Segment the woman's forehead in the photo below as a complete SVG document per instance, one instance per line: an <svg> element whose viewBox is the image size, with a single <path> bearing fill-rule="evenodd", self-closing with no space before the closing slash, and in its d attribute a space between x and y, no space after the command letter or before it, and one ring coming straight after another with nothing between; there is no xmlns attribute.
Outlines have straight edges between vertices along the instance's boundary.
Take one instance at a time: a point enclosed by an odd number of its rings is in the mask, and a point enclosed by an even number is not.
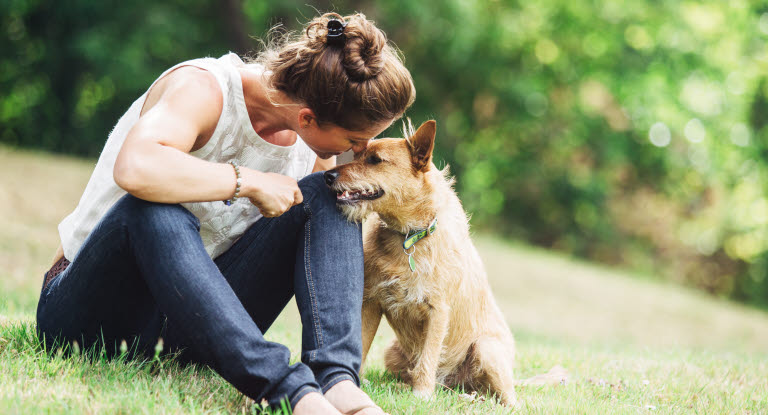
<svg viewBox="0 0 768 415"><path fill-rule="evenodd" d="M372 124L368 127L363 130L359 131L348 131L352 137L363 140L373 138L377 136L387 129L395 120L390 120L374 124Z"/></svg>

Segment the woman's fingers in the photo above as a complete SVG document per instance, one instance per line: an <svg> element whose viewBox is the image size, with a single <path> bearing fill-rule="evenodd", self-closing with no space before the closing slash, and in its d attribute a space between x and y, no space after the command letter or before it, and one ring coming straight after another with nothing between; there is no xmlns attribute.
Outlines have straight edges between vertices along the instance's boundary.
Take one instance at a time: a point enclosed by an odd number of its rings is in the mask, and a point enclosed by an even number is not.
<svg viewBox="0 0 768 415"><path fill-rule="evenodd" d="M263 216L268 217L276 217L281 215L292 207L304 201L297 180L290 177L270 172L271 173L259 173L254 182L248 183L259 183L252 188L249 186L247 194L252 203L259 208Z"/></svg>
<svg viewBox="0 0 768 415"><path fill-rule="evenodd" d="M294 192L294 200L293 205L297 205L303 202L303 194L302 194L300 189L297 184L295 191Z"/></svg>
<svg viewBox="0 0 768 415"><path fill-rule="evenodd" d="M266 217L277 217L288 211L292 207L300 203L304 199L298 187L292 194L286 192L276 197L273 201L260 208L262 215Z"/></svg>

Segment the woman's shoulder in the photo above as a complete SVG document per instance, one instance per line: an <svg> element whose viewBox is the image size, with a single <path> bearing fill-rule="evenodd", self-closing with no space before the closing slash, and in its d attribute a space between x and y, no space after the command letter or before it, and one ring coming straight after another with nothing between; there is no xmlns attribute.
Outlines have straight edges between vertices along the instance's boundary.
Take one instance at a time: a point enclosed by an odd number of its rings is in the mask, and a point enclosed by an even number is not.
<svg viewBox="0 0 768 415"><path fill-rule="evenodd" d="M224 108L224 95L219 82L211 72L197 66L182 66L168 73L156 82L148 92L146 100L140 114L140 119L147 117L156 120L164 126L177 126L173 129L192 128L197 132L195 140L191 147L192 151L202 148L213 136ZM155 115L149 115L150 111Z"/></svg>
<svg viewBox="0 0 768 415"><path fill-rule="evenodd" d="M183 66L170 73L166 89L172 93L181 93L192 96L198 95L202 98L211 98L218 97L219 102L223 95L222 87L214 73L207 69L196 66Z"/></svg>
<svg viewBox="0 0 768 415"><path fill-rule="evenodd" d="M181 66L167 74L157 81L148 92L146 100L141 112L142 115L161 102L172 107L185 107L192 104L198 110L220 114L223 106L223 93L221 85L215 75L208 70L197 66Z"/></svg>

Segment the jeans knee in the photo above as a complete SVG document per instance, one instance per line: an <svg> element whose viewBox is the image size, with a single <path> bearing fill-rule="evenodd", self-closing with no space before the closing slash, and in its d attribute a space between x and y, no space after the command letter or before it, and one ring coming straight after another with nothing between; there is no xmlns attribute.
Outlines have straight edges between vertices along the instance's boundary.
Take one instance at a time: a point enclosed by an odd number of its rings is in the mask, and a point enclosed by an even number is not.
<svg viewBox="0 0 768 415"><path fill-rule="evenodd" d="M138 198L130 194L127 194L117 201L113 208L126 226L130 229L150 229L162 231L174 231L188 225L199 231L200 226L198 218L194 216L191 212L179 204L167 204L148 201Z"/></svg>
<svg viewBox="0 0 768 415"><path fill-rule="evenodd" d="M326 184L323 175L324 172L317 172L306 176L298 182L301 191L304 198L305 203L319 203L324 206L336 206L336 199L335 195Z"/></svg>
<svg viewBox="0 0 768 415"><path fill-rule="evenodd" d="M325 182L323 174L325 172L317 172L310 174L299 180L298 184L303 193L308 192L316 193L314 192L332 193L328 187Z"/></svg>

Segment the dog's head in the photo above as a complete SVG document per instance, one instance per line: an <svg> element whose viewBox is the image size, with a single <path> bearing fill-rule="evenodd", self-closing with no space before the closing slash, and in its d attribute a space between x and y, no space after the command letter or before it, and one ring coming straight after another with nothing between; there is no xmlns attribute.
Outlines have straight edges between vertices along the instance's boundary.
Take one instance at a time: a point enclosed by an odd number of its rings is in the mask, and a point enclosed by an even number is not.
<svg viewBox="0 0 768 415"><path fill-rule="evenodd" d="M436 129L436 122L431 120L424 123L414 133L412 128L406 128L406 139L388 138L372 140L364 152L358 154L354 161L325 172L325 180L328 185L337 195L337 203L347 217L351 220L360 221L373 211L382 216L396 217L400 216L419 201L427 197L429 192L429 183L426 173L435 168L432 159Z"/></svg>

